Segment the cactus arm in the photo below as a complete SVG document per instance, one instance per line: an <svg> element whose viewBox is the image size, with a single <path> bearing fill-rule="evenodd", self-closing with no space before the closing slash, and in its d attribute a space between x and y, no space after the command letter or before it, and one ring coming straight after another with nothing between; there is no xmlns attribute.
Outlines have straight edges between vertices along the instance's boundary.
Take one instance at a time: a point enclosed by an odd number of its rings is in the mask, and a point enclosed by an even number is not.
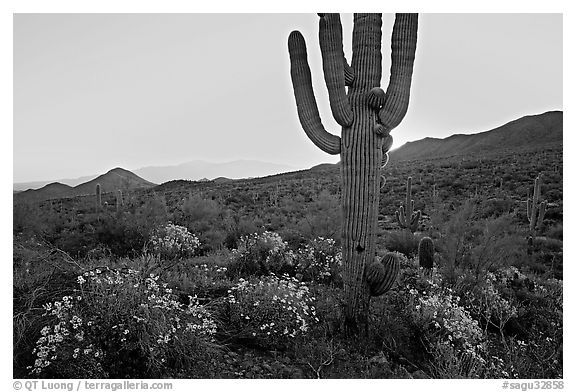
<svg viewBox="0 0 576 392"><path fill-rule="evenodd" d="M344 127L349 127L353 121L353 114L346 94L345 83L345 69L344 65L345 61L342 42L342 29L339 14L324 14L320 19L319 38L320 46L323 62L324 76L328 91L330 104L333 116L337 123Z"/></svg>
<svg viewBox="0 0 576 392"><path fill-rule="evenodd" d="M311 75L310 69L308 65L306 47L303 36L297 31L293 31L289 36L288 43L291 66L291 76L299 119L302 126L306 134L311 141L324 152L334 155L339 154L341 150L341 142L340 137L327 132L322 124L319 113L312 86Z"/></svg>
<svg viewBox="0 0 576 392"><path fill-rule="evenodd" d="M410 223L410 227L412 232L416 231L418 227L420 218L421 216L421 211L419 210L414 213L413 212L412 218Z"/></svg>
<svg viewBox="0 0 576 392"><path fill-rule="evenodd" d="M544 216L546 211L546 207L547 201L542 201L539 206L538 221L536 225L536 228L540 229L542 227Z"/></svg>
<svg viewBox="0 0 576 392"><path fill-rule="evenodd" d="M396 211L396 218L401 228L406 228L406 217L403 206L400 206L399 211Z"/></svg>
<svg viewBox="0 0 576 392"><path fill-rule="evenodd" d="M355 74L354 70L349 64L344 55L343 56L343 65L344 69L345 85L348 86L352 86L353 83L355 78Z"/></svg>
<svg viewBox="0 0 576 392"><path fill-rule="evenodd" d="M399 124L407 112L416 46L418 25L418 14L396 14L392 35L392 61L390 73L390 78L386 94L386 101L380 110L379 115L381 122L389 132Z"/></svg>

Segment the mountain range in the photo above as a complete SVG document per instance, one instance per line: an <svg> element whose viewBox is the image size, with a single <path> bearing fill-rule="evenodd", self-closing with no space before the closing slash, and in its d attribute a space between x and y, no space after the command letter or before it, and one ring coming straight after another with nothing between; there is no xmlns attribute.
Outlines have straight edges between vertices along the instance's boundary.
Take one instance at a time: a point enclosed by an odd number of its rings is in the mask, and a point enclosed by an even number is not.
<svg viewBox="0 0 576 392"><path fill-rule="evenodd" d="M474 134L458 134L442 139L428 137L417 141L409 142L390 152L390 159L396 161L443 157L458 155L465 155L478 154L502 150L512 150L522 148L541 147L546 144L562 143L563 135L563 111L551 111L536 115L525 116L488 131Z"/></svg>
<svg viewBox="0 0 576 392"><path fill-rule="evenodd" d="M291 171L297 168L287 165L283 165L253 160L239 160L222 163L212 163L200 160L196 160L177 165L167 166L153 166L132 170L133 174L146 179L151 182L159 184L173 180L197 180L208 179L212 180L221 177L228 179L234 179L254 177L259 177ZM85 176L73 179L64 179L45 181L27 182L13 183L13 190L16 192L31 189L37 189L53 183L57 183L73 187L91 181L99 175L93 175L91 176Z"/></svg>
<svg viewBox="0 0 576 392"><path fill-rule="evenodd" d="M220 163L212 163L196 160L178 165L170 166L152 166L134 170L134 173L153 182L162 183L173 180L195 180L208 179L212 180L218 177L223 177L231 179L235 179L255 177L261 177L269 175L292 171L297 168L290 166L252 160L238 160L230 162Z"/></svg>
<svg viewBox="0 0 576 392"><path fill-rule="evenodd" d="M128 190L153 187L155 184L142 178L127 170L120 168L116 168L91 180L75 186L74 187L57 182L51 183L37 190L31 189L14 194L19 200L36 201L58 198L71 197L91 194L95 194L97 184L100 184L102 193L115 192L118 190Z"/></svg>
<svg viewBox="0 0 576 392"><path fill-rule="evenodd" d="M170 166L145 167L132 172L118 167L98 177L84 177L74 180L63 180L47 184L35 183L26 183L14 184L14 192L23 189L29 190L15 193L15 197L31 200L44 200L54 198L94 194L97 182L102 186L102 192L111 192L119 189L126 190L152 187L159 183L180 179L196 180L211 179L220 182L236 178L259 177L293 171L293 167L255 161L241 160L238 161L216 164L199 161L188 162L180 165ZM539 149L548 144L563 144L563 111L551 111L537 115L525 116L489 131L473 134L457 134L443 139L427 138L408 143L390 152L391 160L396 161L480 154L525 148ZM310 169L316 170L338 164L321 164ZM41 184L42 188L36 190L30 189L32 184Z"/></svg>

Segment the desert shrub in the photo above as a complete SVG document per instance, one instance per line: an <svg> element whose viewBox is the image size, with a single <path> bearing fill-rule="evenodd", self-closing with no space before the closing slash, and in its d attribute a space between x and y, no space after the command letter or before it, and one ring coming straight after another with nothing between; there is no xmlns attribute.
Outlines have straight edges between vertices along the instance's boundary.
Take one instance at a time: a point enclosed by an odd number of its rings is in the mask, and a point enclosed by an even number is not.
<svg viewBox="0 0 576 392"><path fill-rule="evenodd" d="M89 230L84 230L85 235L88 239L93 238L100 244L109 248L113 255L121 257L136 256L141 252L150 236L151 227L147 225L143 226L138 216L130 213L120 213L113 215L102 215L99 221L93 221L94 230L95 234L91 234ZM76 234L76 231L72 231L72 235ZM67 248L71 247L68 244ZM94 245L91 248L98 246Z"/></svg>
<svg viewBox="0 0 576 392"><path fill-rule="evenodd" d="M436 342L427 349L434 360L429 362L430 372L434 378L448 379L475 378L481 378L486 368L486 361L482 358L465 352L461 352L452 345L445 342Z"/></svg>
<svg viewBox="0 0 576 392"><path fill-rule="evenodd" d="M216 325L209 311L194 298L190 297L188 306L176 301L170 289L153 274L146 276L134 270L128 269L117 270L108 268L91 270L78 277L78 290L72 295L63 296L61 300L44 305L46 321L34 350L36 357L34 364L29 367L31 376L48 378L70 378L147 377L174 376L184 370L193 369L200 370L205 357L213 351L212 337L216 330Z"/></svg>
<svg viewBox="0 0 576 392"><path fill-rule="evenodd" d="M151 239L152 252L164 259L170 260L190 257L194 255L200 244L200 242L196 236L188 231L188 229L182 226L175 225L169 222L166 226L162 226L156 230Z"/></svg>
<svg viewBox="0 0 576 392"><path fill-rule="evenodd" d="M334 283L338 285L342 283L341 271L342 261L342 252L333 239L329 238L317 237L296 252L296 265L295 269L296 273L301 275L301 280L306 281L313 281L319 283Z"/></svg>
<svg viewBox="0 0 576 392"><path fill-rule="evenodd" d="M255 275L264 275L270 273L282 274L283 273L292 272L294 264L295 258L293 251L289 250L287 245L277 233L266 231L261 234L255 233L246 237L241 237L238 248L232 251L230 261L227 272L228 276L233 277Z"/></svg>
<svg viewBox="0 0 576 392"><path fill-rule="evenodd" d="M227 266L215 264L206 261L207 257L197 258L187 261L183 261L166 270L160 271L161 277L165 279L174 288L174 292L183 294L193 292L199 296L214 299L220 297L225 297L233 282L226 277Z"/></svg>
<svg viewBox="0 0 576 392"><path fill-rule="evenodd" d="M475 314L477 319L482 321L486 328L491 327L496 328L504 340L504 329L508 321L513 317L517 317L517 308L513 302L503 297L499 291L496 284L498 278L495 274L488 272L483 284L476 286L472 295L467 296L471 311Z"/></svg>
<svg viewBox="0 0 576 392"><path fill-rule="evenodd" d="M521 239L517 234L512 232L513 222L512 215L506 214L496 218L483 220L477 223L477 227L483 229L480 231L476 231L474 236L468 240L470 242L469 249L469 256L463 260L463 266L472 271L478 280L482 280L482 278L486 272L510 265L523 256L522 248L523 244Z"/></svg>
<svg viewBox="0 0 576 392"><path fill-rule="evenodd" d="M235 335L252 340L262 346L270 348L283 348L290 345L297 338L308 333L311 325L319 321L313 304L315 299L310 293L308 286L294 278L286 276L278 277L272 274L261 279L248 281L240 278L239 282L230 289L228 297L228 315L226 324Z"/></svg>
<svg viewBox="0 0 576 392"><path fill-rule="evenodd" d="M535 281L529 277L521 275L517 277L507 277L498 281L500 291L505 293L517 303L517 317L509 321L506 332L512 342L507 345L515 344L519 347L514 353L508 351L501 354L506 366L504 367L508 373L517 372L520 378L535 376L542 378L562 378L563 330L563 285L562 281L554 279L539 280ZM523 342L523 344L513 341L513 337Z"/></svg>
<svg viewBox="0 0 576 392"><path fill-rule="evenodd" d="M460 298L452 293L452 289L446 288L425 292L420 292L412 287L408 292L412 297L413 306L410 310L413 322L422 335L422 339L433 356L432 363L438 359L437 354L445 355L446 348L450 347L449 352L457 356L463 356L462 360L476 361L483 362L482 354L485 350L483 339L484 335L477 320L473 319L469 312L459 304Z"/></svg>
<svg viewBox="0 0 576 392"><path fill-rule="evenodd" d="M233 213L229 211L229 212L224 220L225 231L226 235L223 241L224 246L229 249L237 249L241 238L248 236L252 233L256 232L257 228L257 224L253 220L243 217L236 213Z"/></svg>
<svg viewBox="0 0 576 392"><path fill-rule="evenodd" d="M191 195L179 204L172 215L174 223L185 227L196 234L200 240L201 244L197 250L203 254L221 247L226 237L225 229L223 224L226 213L218 201L210 199L205 199L198 195Z"/></svg>
<svg viewBox="0 0 576 392"><path fill-rule="evenodd" d="M417 252L418 246L419 241L414 234L407 230L399 230L390 232L386 238L385 243L386 248L391 251L395 251L401 253L407 257L411 257Z"/></svg>
<svg viewBox="0 0 576 392"><path fill-rule="evenodd" d="M297 226L299 230L305 238L312 239L318 237L334 237L340 232L341 222L341 216L340 203L338 195L334 195L326 190L321 190L314 200L304 204L303 211L304 216L299 221ZM303 207L300 205L293 210L297 211Z"/></svg>
<svg viewBox="0 0 576 392"><path fill-rule="evenodd" d="M435 271L431 276L423 276L417 266L416 260L402 260L399 288L392 293L390 300L395 309L402 314L403 319L394 320L395 324L404 324L405 328L411 331L412 337L401 331L404 341L402 345L411 345L415 351L422 351L426 354L425 365L434 376L448 378L477 377L485 362L485 345L483 332L479 324L465 306L464 301L443 281L442 276Z"/></svg>
<svg viewBox="0 0 576 392"><path fill-rule="evenodd" d="M554 225L549 227L547 231L547 236L553 239L559 240L562 241L563 239L563 225L562 223L558 223Z"/></svg>
<svg viewBox="0 0 576 392"><path fill-rule="evenodd" d="M34 236L15 236L13 248L13 347L14 377L22 378L27 375L26 367L34 358L31 352L34 347L39 331L44 325L42 305L63 296L72 294L76 287L77 265L66 253L54 248L48 243Z"/></svg>

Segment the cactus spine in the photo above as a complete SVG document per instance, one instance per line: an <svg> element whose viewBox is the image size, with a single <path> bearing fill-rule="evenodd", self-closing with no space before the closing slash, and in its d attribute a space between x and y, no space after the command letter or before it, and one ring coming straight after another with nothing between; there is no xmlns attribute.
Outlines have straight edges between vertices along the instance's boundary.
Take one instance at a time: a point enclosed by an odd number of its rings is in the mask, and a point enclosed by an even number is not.
<svg viewBox="0 0 576 392"><path fill-rule="evenodd" d="M368 283L371 296L379 296L389 291L396 280L399 272L399 259L397 255L393 253L388 253L383 257L381 261L375 260L373 263L369 264L366 270L366 279Z"/></svg>
<svg viewBox="0 0 576 392"><path fill-rule="evenodd" d="M423 237L419 243L418 251L419 265L422 268L429 270L433 269L434 261L434 245L433 240L429 237Z"/></svg>
<svg viewBox="0 0 576 392"><path fill-rule="evenodd" d="M320 14L319 35L325 81L327 86L331 110L336 121L342 128L341 137L329 133L322 124L313 91L305 41L300 32L294 31L289 35L288 44L291 66L291 76L299 119L305 133L317 147L329 154L340 154L341 162L343 226L342 230L344 270L345 324L348 331L354 333L361 327L366 327L370 292L366 277L365 270L375 257L375 241L381 177L380 169L392 142L390 131L400 123L407 111L417 38L418 14L396 14L392 35L392 58L389 84L386 92L379 87L382 74L381 33L382 19L380 14L355 14L352 44L352 62L350 66L344 55L342 43L342 29L339 14Z"/></svg>
<svg viewBox="0 0 576 392"><path fill-rule="evenodd" d="M420 210L414 212L414 201L412 198L412 178L408 177L407 181L405 206L400 205L399 211L395 213L397 222L398 222L400 227L409 230L412 234L416 231L418 227L421 214Z"/></svg>

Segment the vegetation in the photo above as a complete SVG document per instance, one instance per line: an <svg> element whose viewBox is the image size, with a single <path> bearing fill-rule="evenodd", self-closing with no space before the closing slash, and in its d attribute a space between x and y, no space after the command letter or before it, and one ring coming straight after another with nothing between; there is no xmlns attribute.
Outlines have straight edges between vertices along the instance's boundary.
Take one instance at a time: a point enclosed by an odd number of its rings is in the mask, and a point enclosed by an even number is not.
<svg viewBox="0 0 576 392"><path fill-rule="evenodd" d="M340 237L340 175L337 167L329 166L275 176L224 183L173 181L147 190L124 192L122 205L116 206L116 193L102 193L102 206L97 208L92 195L14 205L14 299L14 377L318 378L342 377L355 378L562 378L563 370L562 150L560 146L542 151L527 150L420 161L396 161L387 166L387 189L383 191L378 213L377 249L379 261L391 252L398 261L398 275L386 292L370 301L367 335L354 338L347 336L341 321L344 311L342 248ZM531 226L526 218L526 195L541 172L541 196L548 204L531 256L526 253L526 241ZM405 198L405 178L412 177L415 207L422 211L420 230L413 233L398 227L394 210ZM433 241L433 264L429 272L420 266L419 242Z"/></svg>

